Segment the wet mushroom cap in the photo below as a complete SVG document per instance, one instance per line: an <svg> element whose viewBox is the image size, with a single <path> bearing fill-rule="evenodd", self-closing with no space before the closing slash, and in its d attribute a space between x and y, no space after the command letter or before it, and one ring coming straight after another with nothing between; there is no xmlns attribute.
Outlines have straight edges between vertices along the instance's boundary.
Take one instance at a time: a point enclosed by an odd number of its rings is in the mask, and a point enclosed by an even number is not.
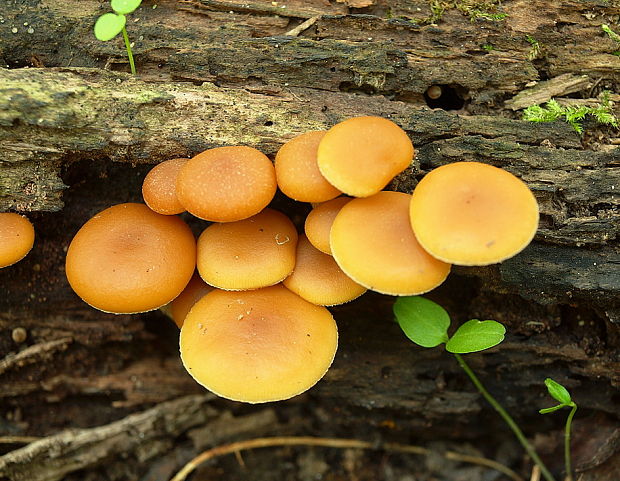
<svg viewBox="0 0 620 481"><path fill-rule="evenodd" d="M188 159L179 158L165 161L159 164L149 171L143 182L142 193L145 202L150 209L161 214L167 215L180 214L186 210L179 201L176 195L176 183L178 174Z"/></svg>
<svg viewBox="0 0 620 481"><path fill-rule="evenodd" d="M341 192L330 184L320 173L317 163L317 154L318 146L326 131L312 131L297 136L283 145L278 152L275 159L275 166L278 186L283 193L292 199L303 202L323 202L337 197Z"/></svg>
<svg viewBox="0 0 620 481"><path fill-rule="evenodd" d="M67 251L66 274L71 287L86 303L102 311L113 313L136 313L156 309L168 303L182 292L195 270L196 250L195 240L189 227L178 217L157 214L143 204L127 203L108 208L96 215L82 226L73 239Z"/></svg>
<svg viewBox="0 0 620 481"><path fill-rule="evenodd" d="M365 197L375 194L385 187L395 176L407 168L413 160L414 148L407 134L395 123L385 118L368 116L348 119L331 127L320 142L317 155L320 172L336 188L349 195L357 197Z"/></svg>
<svg viewBox="0 0 620 481"><path fill-rule="evenodd" d="M309 389L323 376L333 361L337 346L337 329L334 319L326 308L310 304L281 285L250 291L234 292L218 290L212 291L195 304L186 318L180 334L180 348L182 362L192 377L207 389L224 398L251 403L259 403L288 399Z"/></svg>
<svg viewBox="0 0 620 481"><path fill-rule="evenodd" d="M354 300L366 292L366 288L355 282L343 272L331 256L320 251L311 244L305 235L300 235L297 248L295 268L291 275L283 281L284 286L304 299L316 305L328 306L339 305Z"/></svg>
<svg viewBox="0 0 620 481"><path fill-rule="evenodd" d="M527 246L534 237L538 225L539 213L537 201L525 183L510 173L499 168L476 162L458 162L439 167L425 176L415 188L410 208L411 223L416 236L423 247L436 258L458 265L487 265L499 262L515 255Z"/></svg>
<svg viewBox="0 0 620 481"><path fill-rule="evenodd" d="M232 146L211 149L201 153L189 160L181 170L177 179L177 197L186 210L198 218L215 222L231 222L245 219L258 213L267 206L274 196L277 188L275 169L269 158L259 151L250 147L242 146Z"/></svg>
<svg viewBox="0 0 620 481"><path fill-rule="evenodd" d="M403 193L385 191L367 198L352 200L340 210L331 228L330 243L334 258L343 271L355 281L371 290L390 295L415 295L430 291L442 283L446 278L450 270L450 265L434 258L424 250L416 240L409 221L409 207L411 196Z"/></svg>
<svg viewBox="0 0 620 481"><path fill-rule="evenodd" d="M203 281L198 274L194 274L189 282L182 292L171 302L169 311L172 319L179 328L181 328L185 318L195 303L214 288Z"/></svg>
<svg viewBox="0 0 620 481"><path fill-rule="evenodd" d="M306 235L313 246L322 252L330 255L332 254L329 239L331 227L336 216L342 207L352 200L350 197L338 197L338 198L328 201L316 206L308 215L306 219L304 229Z"/></svg>
<svg viewBox="0 0 620 481"><path fill-rule="evenodd" d="M7 267L14 264L22 259L29 253L32 248L34 243L35 233L33 225L27 218L15 213L0 213L0 268Z"/></svg>
<svg viewBox="0 0 620 481"><path fill-rule="evenodd" d="M213 286L228 290L248 290L273 285L281 281L291 273L295 264L295 252L298 236L294 225L283 213L270 209L264 209L261 213L244 220L228 223L214 224L206 228L198 239L198 248L197 269L204 281Z"/></svg>

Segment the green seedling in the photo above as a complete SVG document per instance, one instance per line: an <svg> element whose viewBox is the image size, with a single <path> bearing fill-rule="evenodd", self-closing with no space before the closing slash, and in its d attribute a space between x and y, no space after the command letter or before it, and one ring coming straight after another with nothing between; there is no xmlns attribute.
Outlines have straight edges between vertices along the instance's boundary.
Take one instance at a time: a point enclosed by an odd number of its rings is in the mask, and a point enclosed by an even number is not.
<svg viewBox="0 0 620 481"><path fill-rule="evenodd" d="M460 326L452 336L447 335L451 321L447 311L434 302L419 296L399 298L395 303L393 309L396 319L404 333L411 341L420 346L430 348L445 344L445 349L455 355L457 361L481 394L506 422L526 451L538 466L544 478L548 481L556 481L512 417L486 389L460 354L482 351L497 345L503 341L505 333L505 327L497 321L491 320L480 321L476 319L470 320Z"/></svg>
<svg viewBox="0 0 620 481"><path fill-rule="evenodd" d="M583 129L582 122L586 116L592 116L599 124L610 125L618 129L618 121L612 110L612 104L609 98L609 94L605 91L601 97L600 105L592 106L563 106L553 99L546 103L545 107L538 105L529 106L524 110L522 118L524 120L534 122L551 122L557 120L563 120L569 124L578 133L583 133Z"/></svg>
<svg viewBox="0 0 620 481"><path fill-rule="evenodd" d="M122 33L126 47L132 75L136 75L136 71L131 46L125 26L126 24L126 15L136 10L140 5L142 0L111 0L111 8L116 13L106 13L99 17L94 26L94 33L97 39L103 41L108 41L114 38L120 33Z"/></svg>
<svg viewBox="0 0 620 481"><path fill-rule="evenodd" d="M617 43L620 48L620 35L615 32L607 25L603 24L602 26L601 24L601 29L607 34L609 38ZM617 56L620 55L620 50L617 50L612 54Z"/></svg>
<svg viewBox="0 0 620 481"><path fill-rule="evenodd" d="M541 46L540 42L530 35L526 35L526 41L531 45L530 49L528 53L528 60L532 61L538 58L541 54Z"/></svg>
<svg viewBox="0 0 620 481"><path fill-rule="evenodd" d="M566 481L573 481L571 466L570 444L571 434L571 427L572 421L577 409L577 405L572 399L570 394L566 388L550 378L548 378L544 381L549 393L559 404L549 408L542 409L538 412L541 414L546 414L551 413L566 407L571 408L571 410L567 418L565 429L565 440L564 453L565 459Z"/></svg>

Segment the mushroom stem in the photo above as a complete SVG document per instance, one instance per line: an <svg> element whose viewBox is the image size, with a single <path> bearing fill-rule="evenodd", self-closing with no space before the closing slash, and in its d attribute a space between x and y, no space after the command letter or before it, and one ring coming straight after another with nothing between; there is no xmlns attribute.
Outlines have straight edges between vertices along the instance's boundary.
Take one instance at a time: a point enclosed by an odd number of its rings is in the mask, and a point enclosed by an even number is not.
<svg viewBox="0 0 620 481"><path fill-rule="evenodd" d="M536 452L534 448L529 442L519 427L513 419L508 413L490 393L486 389L462 357L458 354L454 353L458 363L470 378L473 383L487 401L500 415L512 430L523 447L532 459L539 467L544 478L548 481L556 481L550 472Z"/></svg>

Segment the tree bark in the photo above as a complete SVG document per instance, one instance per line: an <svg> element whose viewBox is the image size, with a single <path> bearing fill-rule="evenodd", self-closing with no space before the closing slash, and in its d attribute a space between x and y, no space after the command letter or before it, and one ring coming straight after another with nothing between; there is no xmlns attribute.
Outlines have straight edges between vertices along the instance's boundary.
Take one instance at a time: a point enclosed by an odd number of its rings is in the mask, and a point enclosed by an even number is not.
<svg viewBox="0 0 620 481"><path fill-rule="evenodd" d="M620 155L617 131L589 123L582 138L564 123L533 124L518 120L513 110L557 96L595 97L603 88L619 91L620 61L613 53L619 47L599 27L620 16L620 6L590 0L486 2L365 1L309 2L186 0L147 2L127 19L139 75L129 76L121 39L100 43L91 35L95 17L109 9L98 1L28 0L0 5L0 57L9 68L0 69L0 209L27 213L38 231L35 249L24 261L0 272L0 409L4 416L0 430L12 435L49 436L64 428L89 428L119 421L138 409L203 391L185 373L177 358L176 331L158 314L112 316L93 311L71 292L64 276L64 253L74 233L92 214L118 202L140 201L140 183L151 164L225 145L251 145L273 157L283 142L304 131L324 129L357 114L389 117L404 128L417 148L415 162L388 187L410 193L426 171L457 160L477 160L505 168L527 182L539 201L542 219L534 243L516 257L494 267L453 269L448 282L430 295L449 309L456 324L472 318L498 319L508 326L508 341L489 352L468 357L492 392L522 421L529 435L561 429L561 422L535 414L545 403L543 380L550 376L566 385L580 406L611 440L617 427L620 392L620 196ZM325 408L336 421L345 413L350 426L379 425L384 418L395 419L401 433L410 431L423 440L497 440L511 435L487 433L497 422L447 353L413 347L392 321L391 298L370 293L360 300L333 310L339 324L341 344L333 368L302 402ZM598 443L581 448L584 481L617 480L619 446L593 434ZM33 471L22 471L32 457L0 457L2 479L47 479ZM190 425L181 421L172 431L158 431L157 455L171 449L173 439L196 425L208 426L212 419L203 416ZM106 437L105 445L84 445L86 463L75 469L93 469L113 451L114 438ZM428 109L425 91L437 84L456 102L456 110ZM308 210L279 197L275 203L298 222ZM28 340L19 345L10 338L14 327L26 328ZM550 457L561 452L561 441L553 437L547 442ZM133 456L130 473L140 473L140 455ZM135 454L140 442L121 445ZM242 409L224 402L213 409ZM197 233L205 223L189 219ZM91 449L102 449L109 454L98 458ZM299 409L295 402L282 410ZM63 414L54 411L63 402Z"/></svg>

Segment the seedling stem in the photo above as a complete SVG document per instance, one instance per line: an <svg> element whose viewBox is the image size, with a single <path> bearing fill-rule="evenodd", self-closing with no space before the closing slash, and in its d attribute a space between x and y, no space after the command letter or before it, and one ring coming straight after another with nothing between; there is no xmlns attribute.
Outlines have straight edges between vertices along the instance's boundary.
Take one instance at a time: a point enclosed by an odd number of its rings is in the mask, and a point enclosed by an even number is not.
<svg viewBox="0 0 620 481"><path fill-rule="evenodd" d="M536 464L540 467L541 473L547 481L556 481L547 468L514 420L508 413L490 393L486 389L462 357L458 354L454 353L458 363L468 376L479 391L487 401L500 415L512 430L523 447ZM568 425L572 418L569 416Z"/></svg>
<svg viewBox="0 0 620 481"><path fill-rule="evenodd" d="M130 43L127 32L125 27L122 28L122 32L123 38L125 43L129 61L131 71L133 75L136 75L136 70L133 56Z"/></svg>
<svg viewBox="0 0 620 481"><path fill-rule="evenodd" d="M572 402L572 407L571 411L568 416L565 428L565 467L566 471L567 481L573 481L571 466L570 442L571 436L571 426L572 420L577 410L577 405Z"/></svg>

